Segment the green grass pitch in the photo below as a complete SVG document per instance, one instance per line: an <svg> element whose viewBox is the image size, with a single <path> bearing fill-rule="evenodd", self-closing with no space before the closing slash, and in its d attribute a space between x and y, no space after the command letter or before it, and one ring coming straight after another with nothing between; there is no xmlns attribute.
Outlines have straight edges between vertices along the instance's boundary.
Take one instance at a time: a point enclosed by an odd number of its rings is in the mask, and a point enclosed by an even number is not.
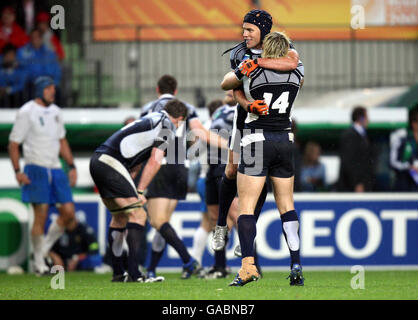
<svg viewBox="0 0 418 320"><path fill-rule="evenodd" d="M365 271L365 288L355 290L351 289L351 280L354 275L347 271L304 271L305 287L290 287L287 278L288 272L264 271L264 277L257 282L250 283L243 287L228 287L228 283L233 280L233 275L225 279L209 280L193 278L181 281L179 273L163 273L167 281L160 283L110 283L111 274L102 275L84 272L65 273L65 289L51 289L51 279L55 275L40 277L31 274L15 275L0 274L0 300L52 300L56 299L61 300L75 299L88 300L92 299L145 300L285 300L361 300L365 299L376 300L384 299L395 300L418 300L418 271L369 271Z"/></svg>

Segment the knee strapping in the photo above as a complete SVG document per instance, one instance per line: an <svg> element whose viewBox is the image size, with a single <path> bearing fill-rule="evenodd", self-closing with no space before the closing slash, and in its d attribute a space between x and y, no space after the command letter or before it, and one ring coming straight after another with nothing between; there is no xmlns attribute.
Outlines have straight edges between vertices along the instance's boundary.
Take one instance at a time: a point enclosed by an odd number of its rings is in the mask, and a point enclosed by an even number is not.
<svg viewBox="0 0 418 320"><path fill-rule="evenodd" d="M141 201L139 201L137 202L132 204L125 207L111 210L109 211L113 214L123 213L128 213L134 211L134 210L142 207L142 205Z"/></svg>

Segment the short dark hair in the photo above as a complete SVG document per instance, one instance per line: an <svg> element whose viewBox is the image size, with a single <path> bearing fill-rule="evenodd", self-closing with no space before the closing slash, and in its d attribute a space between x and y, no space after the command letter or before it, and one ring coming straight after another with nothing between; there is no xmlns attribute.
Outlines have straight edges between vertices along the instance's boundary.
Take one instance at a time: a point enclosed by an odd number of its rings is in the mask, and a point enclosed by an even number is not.
<svg viewBox="0 0 418 320"><path fill-rule="evenodd" d="M170 94L174 94L177 88L177 81L173 76L169 75L163 75L158 81L157 85L159 90L160 94L164 94L168 93Z"/></svg>
<svg viewBox="0 0 418 320"><path fill-rule="evenodd" d="M355 122L361 119L362 118L366 117L367 113L367 111L365 107L361 106L356 106L353 110L351 116L352 123L353 122Z"/></svg>
<svg viewBox="0 0 418 320"><path fill-rule="evenodd" d="M217 109L224 104L223 103L222 100L218 99L211 101L207 106L207 108L209 112L209 116L212 117L212 116L216 109Z"/></svg>
<svg viewBox="0 0 418 320"><path fill-rule="evenodd" d="M177 99L173 99L166 103L164 109L168 114L174 118L177 118L181 116L185 119L186 119L188 112L186 105L181 101Z"/></svg>
<svg viewBox="0 0 418 320"><path fill-rule="evenodd" d="M4 55L9 52L12 51L16 53L17 49L13 44L9 43L7 43L3 48L1 52Z"/></svg>
<svg viewBox="0 0 418 320"><path fill-rule="evenodd" d="M412 129L412 122L417 121L418 119L418 102L414 107L409 110L408 115L408 124L410 129Z"/></svg>

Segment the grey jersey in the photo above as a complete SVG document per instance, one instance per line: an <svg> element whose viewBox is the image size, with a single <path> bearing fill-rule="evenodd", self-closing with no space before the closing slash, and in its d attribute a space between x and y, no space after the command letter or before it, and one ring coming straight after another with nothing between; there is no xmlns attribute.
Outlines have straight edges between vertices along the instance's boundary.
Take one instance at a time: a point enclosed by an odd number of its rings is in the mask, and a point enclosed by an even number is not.
<svg viewBox="0 0 418 320"><path fill-rule="evenodd" d="M150 113L150 114L125 126L116 132L103 143L96 151L97 152L108 154L119 160L128 170L141 163L149 158L154 147L160 148L167 151L168 146L174 139L176 129L174 125L169 119L165 111Z"/></svg>
<svg viewBox="0 0 418 320"><path fill-rule="evenodd" d="M293 104L300 88L301 82L304 76L304 68L301 61L295 70L287 72L282 72L266 69L260 69L251 79L244 77L244 91L249 101L260 100L264 100L269 107L269 115L256 115L248 112L244 128L255 129L262 129L268 131L273 131L290 130L291 126L291 112Z"/></svg>
<svg viewBox="0 0 418 320"><path fill-rule="evenodd" d="M222 137L227 140L231 133L233 125L235 111L236 107L234 106L224 105L215 110L212 116L212 120L210 130L214 132ZM227 155L224 151L223 153L221 148L217 148L213 146L208 146L208 151L207 155L209 164L227 164Z"/></svg>
<svg viewBox="0 0 418 320"><path fill-rule="evenodd" d="M186 136L190 121L198 117L195 107L192 105L183 101L187 108L187 118L185 124L180 127L177 132L173 146L170 146L169 153L170 156L167 159L168 163L172 164L175 163L184 164L186 157ZM141 113L140 118L152 112L163 110L167 102L171 100L177 98L173 95L169 94L163 94L156 100L150 102L143 107Z"/></svg>

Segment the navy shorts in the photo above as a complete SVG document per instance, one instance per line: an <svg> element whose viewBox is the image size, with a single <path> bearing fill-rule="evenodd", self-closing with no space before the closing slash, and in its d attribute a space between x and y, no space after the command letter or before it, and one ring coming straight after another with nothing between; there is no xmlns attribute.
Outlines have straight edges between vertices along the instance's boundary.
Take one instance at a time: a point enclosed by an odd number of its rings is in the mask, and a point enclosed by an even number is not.
<svg viewBox="0 0 418 320"><path fill-rule="evenodd" d="M238 169L239 172L250 176L268 176L282 178L291 178L294 174L294 150L293 145L294 141L293 134L289 131L278 131L276 132L272 132L254 133L244 136L241 141L241 148L240 163Z"/></svg>
<svg viewBox="0 0 418 320"><path fill-rule="evenodd" d="M188 187L188 169L182 164L166 164L161 166L159 170L148 187L145 195L147 199L154 198L165 198L178 200L182 200L186 199Z"/></svg>
<svg viewBox="0 0 418 320"><path fill-rule="evenodd" d="M47 204L64 203L73 202L70 184L66 174L61 168L51 169L36 165L29 164L24 166L24 172L31 181L31 183L22 187L22 201L28 203Z"/></svg>
<svg viewBox="0 0 418 320"><path fill-rule="evenodd" d="M90 174L99 191L100 196L105 199L124 198L138 197L135 185L131 178L127 169L116 159L106 154L95 152L90 161Z"/></svg>

